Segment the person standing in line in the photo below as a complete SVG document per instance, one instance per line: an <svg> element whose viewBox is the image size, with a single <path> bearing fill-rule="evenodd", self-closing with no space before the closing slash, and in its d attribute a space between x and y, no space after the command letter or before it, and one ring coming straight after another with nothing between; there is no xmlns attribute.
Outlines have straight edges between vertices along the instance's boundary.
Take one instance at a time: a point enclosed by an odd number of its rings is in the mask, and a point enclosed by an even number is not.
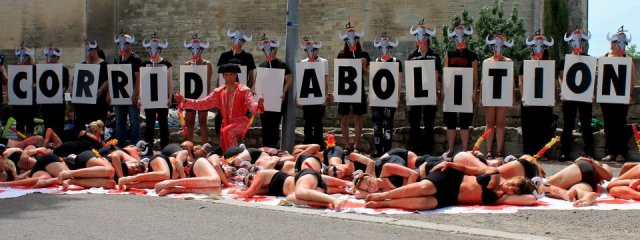
<svg viewBox="0 0 640 240"><path fill-rule="evenodd" d="M284 69L285 72L283 88L281 96L281 107L280 112L265 111L261 116L262 128L262 145L267 147L278 148L278 143L280 139L280 126L282 119L283 112L287 110L288 92L292 86L292 77L290 69L284 62L277 58L277 53L280 43L278 40L269 39L266 34L263 34L259 47L266 57L265 61L258 66L262 68L271 68Z"/></svg>
<svg viewBox="0 0 640 240"><path fill-rule="evenodd" d="M28 136L33 134L35 124L34 119L37 111L36 104L36 94L33 94L32 100L34 101L31 106L19 105L15 105L11 106L13 114L13 116L16 121L16 130ZM35 91L36 79L36 73L35 62L33 58L35 54L35 48L28 48L24 46L24 43L21 43L20 48L15 51L15 53L18 58L17 65L31 65L33 70L32 77L32 87Z"/></svg>
<svg viewBox="0 0 640 240"><path fill-rule="evenodd" d="M133 51L133 44L135 44L135 37L122 32L120 35L115 37L114 41L118 46L119 52L119 56L114 59L114 64L130 64L134 81L133 92L131 95L131 105L113 105L116 121L115 135L120 147L128 146L127 141L128 139L130 144L136 144L140 139L141 130L140 127L140 114L139 103L140 81L139 69L142 63L141 59Z"/></svg>
<svg viewBox="0 0 640 240"><path fill-rule="evenodd" d="M73 104L74 112L74 129L75 133L74 138L82 131L86 129L86 125L94 121L99 120L105 122L107 117L107 113L109 109L108 96L109 95L107 62L105 61L104 52L99 47L97 41L93 40L93 42L85 41L85 56L86 60L82 64L100 64L100 69L98 79L98 89L96 103L94 104L85 104L75 103Z"/></svg>
<svg viewBox="0 0 640 240"><path fill-rule="evenodd" d="M408 143L408 150L414 152L418 155L422 155L426 154L433 155L434 127L434 123L437 111L437 105L425 105L423 106L410 106L408 112L408 119L410 126L410 131ZM431 60L435 61L436 81L439 79L442 72L442 65L440 55L431 48L431 39L436 33L436 29L430 30L424 25L424 18L419 23L417 29L411 29L410 32L416 39L416 44L417 48L409 55L408 60ZM424 129L421 129L421 121L424 121ZM442 92L442 83L440 82L441 90Z"/></svg>
<svg viewBox="0 0 640 240"><path fill-rule="evenodd" d="M201 42L196 32L188 44L186 40L183 46L191 52L192 58L184 64L189 65L206 65L207 69L206 84L204 91L208 94L211 88L212 66L211 62L203 58L202 59L202 54L205 49L209 48L209 42L205 43ZM208 110L197 111L199 127L200 127L200 143L203 144L209 142L208 129L207 122ZM195 126L196 110L186 109L185 119L187 131L186 139L189 141L193 141L194 130Z"/></svg>
<svg viewBox="0 0 640 240"><path fill-rule="evenodd" d="M323 150L325 144L323 136L323 125L322 120L324 116L327 105L331 103L332 99L332 93L328 93L328 60L318 56L318 51L322 46L322 42L317 42L305 37L300 45L300 46L305 52L308 57L300 61L303 62L318 62L322 63L324 69L325 85L324 87L326 95L324 103L317 105L308 105L302 106L304 122L304 137L303 144L319 144Z"/></svg>
<svg viewBox="0 0 640 240"><path fill-rule="evenodd" d="M69 72L68 68L63 66L62 69L62 88L63 98L61 103L51 104L41 104L41 112L44 124L45 129L51 128L58 136L64 136L64 128L66 108L66 103L64 99L64 93L67 92L69 85ZM63 53L61 49L50 46L44 49L44 55L46 58L46 64L60 64L60 58Z"/></svg>

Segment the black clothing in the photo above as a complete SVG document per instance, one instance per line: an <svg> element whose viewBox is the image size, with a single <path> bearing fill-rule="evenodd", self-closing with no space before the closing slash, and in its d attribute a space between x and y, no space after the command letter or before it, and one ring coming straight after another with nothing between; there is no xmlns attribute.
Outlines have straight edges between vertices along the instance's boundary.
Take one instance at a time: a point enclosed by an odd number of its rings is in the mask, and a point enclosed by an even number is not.
<svg viewBox="0 0 640 240"><path fill-rule="evenodd" d="M75 103L73 104L74 112L74 129L76 134L85 129L87 124L97 120L101 120L106 123L107 113L110 107L110 106L107 102L107 96L109 92L105 90L102 94L98 95L96 100L96 104L83 104ZM108 81L108 71L107 66L108 64L105 60L98 64L100 65L100 72L98 82L98 89L104 84Z"/></svg>
<svg viewBox="0 0 640 240"><path fill-rule="evenodd" d="M287 111L288 94L285 94L283 100L281 104L281 108L280 112L276 112L266 111L260 116L262 124L262 145L273 148L278 148L278 143L280 139L280 126L282 119L283 113ZM285 76L291 74L289 67L285 63L278 59L274 59L270 62L264 62L259 65L259 67L270 68L285 69Z"/></svg>
<svg viewBox="0 0 640 240"><path fill-rule="evenodd" d="M302 106L304 122L304 137L303 144L319 144L324 149L323 132L323 124L322 120L325 113L326 107L322 105L309 105L305 106Z"/></svg>
<svg viewBox="0 0 640 240"><path fill-rule="evenodd" d="M473 62L478 60L477 54L465 48L461 51L457 50L447 51L448 67L465 67L470 68L473 66ZM457 129L455 128L459 126L461 130L467 130L472 123L473 117L473 113L467 113L445 112L443 115L443 119L445 124L449 130Z"/></svg>
<svg viewBox="0 0 640 240"><path fill-rule="evenodd" d="M375 162L375 173L377 177L380 177L382 170L383 166L386 164L396 164L407 167L407 161L399 156L395 155L388 155L390 156L384 158L378 159ZM391 175L392 176L388 176L389 181L396 187L401 187L403 184L404 180L401 176Z"/></svg>
<svg viewBox="0 0 640 240"><path fill-rule="evenodd" d="M248 75L250 71L254 70L256 67L252 54L243 50L243 51L239 53L234 55L233 50L228 50L230 51L223 52L220 56L218 61L217 66L220 66L226 64L235 64L245 66L247 66L247 79L249 79ZM253 86L247 86L251 88Z"/></svg>
<svg viewBox="0 0 640 240"><path fill-rule="evenodd" d="M97 149L101 149L102 145L100 142L93 138L86 135L79 136L77 141L66 142L61 145L53 150L53 153L59 156L67 156L71 154L79 154L84 151L88 150Z"/></svg>
<svg viewBox="0 0 640 240"><path fill-rule="evenodd" d="M410 106L408 112L408 119L410 126L410 130L408 144L408 149L419 155L424 154L431 154L433 150L434 123L437 111L437 106L433 105L427 105L423 106ZM424 128L421 130L421 121L424 121Z"/></svg>
<svg viewBox="0 0 640 240"><path fill-rule="evenodd" d="M312 155L311 155L302 154L297 157L296 162L294 168L296 173L300 172L302 170L302 166L305 160L309 158L311 158L317 160L320 165L322 166L322 162L316 157Z"/></svg>
<svg viewBox="0 0 640 240"><path fill-rule="evenodd" d="M595 192L597 190L597 186L600 181L600 180L593 165L591 163L584 161L579 161L576 163L578 166L582 177L581 182L587 184L593 188L591 189Z"/></svg>
<svg viewBox="0 0 640 240"><path fill-rule="evenodd" d="M259 149L253 148L248 148L247 151L249 152L251 159L251 163L254 164L259 158L262 155L263 151Z"/></svg>
<svg viewBox="0 0 640 240"><path fill-rule="evenodd" d="M531 179L537 176L538 174L538 169L536 165L527 160L523 159L518 159L517 161L521 164L524 169L525 173L525 177Z"/></svg>
<svg viewBox="0 0 640 240"><path fill-rule="evenodd" d="M72 162L68 161L67 162L69 169L72 170L83 169L87 167L87 164L90 159L93 158L97 157L93 151L89 150L81 153L77 155L75 159Z"/></svg>
<svg viewBox="0 0 640 240"><path fill-rule="evenodd" d="M153 145L154 141L154 134L155 128L156 114L160 130L160 148L164 148L169 142L168 115L168 108L162 108L158 109L145 109L145 121L144 140L149 143ZM172 68L172 64L165 59L161 61L157 63L156 62L155 66L164 65L168 68ZM148 60L143 62L141 66L144 67L150 67L154 66L154 64ZM173 91L170 88L169 91Z"/></svg>
<svg viewBox="0 0 640 240"><path fill-rule="evenodd" d="M563 155L568 156L571 151L573 140L573 130L575 127L575 123L576 113L579 112L579 118L581 126L582 137L584 142L584 153L588 156L593 156L594 146L593 130L591 125L592 113L592 103L566 100L562 102L563 119L564 125L561 137L561 151Z"/></svg>
<svg viewBox="0 0 640 240"><path fill-rule="evenodd" d="M322 180L321 173L313 169L309 168L308 168L298 172L295 176L294 180L297 184L298 179L306 175L312 175L315 177L316 177L318 184L317 183L317 188L321 188L322 189L326 192L327 187L325 182Z"/></svg>
<svg viewBox="0 0 640 240"><path fill-rule="evenodd" d="M491 180L491 175L489 174L484 174L476 176L476 180L478 184L482 187L482 193L481 197L484 204L492 204L496 202L501 196L499 196L492 190L487 188L487 187Z"/></svg>
<svg viewBox="0 0 640 240"><path fill-rule="evenodd" d="M409 151L406 149L400 148L394 148L386 152L389 155L393 155L398 156L408 162L408 155ZM417 162L416 165L418 165Z"/></svg>
<svg viewBox="0 0 640 240"><path fill-rule="evenodd" d="M452 206L458 204L458 198L460 187L464 177L464 173L460 171L453 169L448 169L444 171L439 171L431 172L427 175L425 179L433 183L436 189L435 197L437 201L437 208Z"/></svg>
<svg viewBox="0 0 640 240"><path fill-rule="evenodd" d="M289 176L288 174L281 172L276 172L272 177L270 183L268 187L268 195L273 196L279 196L286 197L283 192L283 188L285 183L285 181Z"/></svg>
<svg viewBox="0 0 640 240"><path fill-rule="evenodd" d="M174 155L177 152L183 150L179 145L175 143L172 143L167 145L161 150L161 154L167 157Z"/></svg>
<svg viewBox="0 0 640 240"><path fill-rule="evenodd" d="M45 129L50 127L57 135L62 136L64 135L64 128L66 109L66 103L63 96L62 102L57 104L44 104L40 105L42 117ZM68 89L69 85L69 69L63 66L62 80L63 90Z"/></svg>
<svg viewBox="0 0 640 240"><path fill-rule="evenodd" d="M158 154L151 158L151 159L148 164L147 168L147 172L154 172L151 162L154 161L159 158L163 159L166 163L168 167L169 175L169 179L173 179L173 165L172 165L168 156L165 156L161 154Z"/></svg>
<svg viewBox="0 0 640 240"><path fill-rule="evenodd" d="M30 172L29 177L32 177L36 172L41 171L45 171L46 173L46 168L49 164L58 162L59 163L61 162L57 155L53 154L47 154L45 155L37 156L36 158L36 162L32 168Z"/></svg>

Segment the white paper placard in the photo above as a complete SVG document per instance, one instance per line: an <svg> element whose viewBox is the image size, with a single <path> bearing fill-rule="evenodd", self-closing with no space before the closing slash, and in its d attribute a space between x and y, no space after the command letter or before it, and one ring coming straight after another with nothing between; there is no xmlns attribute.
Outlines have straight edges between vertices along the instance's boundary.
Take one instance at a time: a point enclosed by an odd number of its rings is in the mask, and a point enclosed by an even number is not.
<svg viewBox="0 0 640 240"><path fill-rule="evenodd" d="M276 112L281 112L282 97L282 93L284 84L285 69L265 68L257 67L256 84L255 88L256 92L256 98L264 97L264 103L265 111Z"/></svg>
<svg viewBox="0 0 640 240"><path fill-rule="evenodd" d="M595 81L595 69L597 62L596 57L576 55L566 55L561 88L561 99L566 100L585 102L593 102Z"/></svg>
<svg viewBox="0 0 640 240"><path fill-rule="evenodd" d="M168 108L167 103L168 105L167 66L159 66L155 67L140 67L141 89L140 96L141 104L142 108L147 109L157 109Z"/></svg>
<svg viewBox="0 0 640 240"><path fill-rule="evenodd" d="M36 67L36 82L37 80L36 87L37 90L36 95L36 102L39 104L59 104L63 103L63 64L37 64Z"/></svg>
<svg viewBox="0 0 640 240"><path fill-rule="evenodd" d="M205 97L209 94L207 87L207 65L180 65L180 75L179 90L182 95L186 98L191 99L201 99ZM191 75L191 77L187 77L187 75ZM188 92L185 90L189 90Z"/></svg>
<svg viewBox="0 0 640 240"><path fill-rule="evenodd" d="M523 64L523 86L522 93L523 91L522 101L524 106L555 106L555 60L525 60Z"/></svg>
<svg viewBox="0 0 640 240"><path fill-rule="evenodd" d="M362 64L360 59L334 59L334 89L333 93L335 102L350 103L362 103L362 93L364 86L362 86Z"/></svg>
<svg viewBox="0 0 640 240"><path fill-rule="evenodd" d="M33 65L9 65L7 70L8 72L8 85L7 89L8 95L8 105L33 105Z"/></svg>
<svg viewBox="0 0 640 240"><path fill-rule="evenodd" d="M488 61L484 60L482 67L482 104L486 107L511 107L513 104L513 84L514 80L513 75L513 61Z"/></svg>
<svg viewBox="0 0 640 240"><path fill-rule="evenodd" d="M600 57L598 60L598 76L596 96L597 102L602 103L610 103L629 104L631 96L630 91L632 86L630 81L634 81L631 78L631 72L633 64L631 57Z"/></svg>
<svg viewBox="0 0 640 240"><path fill-rule="evenodd" d="M454 112L473 113L473 108L472 96L473 92L473 68L444 67L443 72L444 95L443 112Z"/></svg>
<svg viewBox="0 0 640 240"><path fill-rule="evenodd" d="M100 64L76 64L75 67L74 82L72 92L72 103L87 104L95 104L97 100L98 91L100 74Z"/></svg>
<svg viewBox="0 0 640 240"><path fill-rule="evenodd" d="M437 92L436 85L437 79L434 60L412 60L410 61L405 61L406 71L405 77L406 95L406 106L437 105Z"/></svg>
<svg viewBox="0 0 640 240"><path fill-rule="evenodd" d="M398 103L399 73L399 62L370 62L369 87L369 105L379 107L387 107L398 108Z"/></svg>
<svg viewBox="0 0 640 240"><path fill-rule="evenodd" d="M248 86L247 83L247 66L241 65L237 65L240 67L241 71L242 72L238 74L238 78L240 83L246 86ZM222 73L218 73L218 85L216 86L223 86L225 83L225 81Z"/></svg>
<svg viewBox="0 0 640 240"><path fill-rule="evenodd" d="M131 97L134 93L135 76L132 75L132 68L131 64L110 64L107 66L109 78L109 90L111 98L111 105L132 105Z"/></svg>
<svg viewBox="0 0 640 240"><path fill-rule="evenodd" d="M300 105L315 105L324 104L326 92L325 88L326 74L324 70L324 62L300 62L296 64L296 87L297 103Z"/></svg>

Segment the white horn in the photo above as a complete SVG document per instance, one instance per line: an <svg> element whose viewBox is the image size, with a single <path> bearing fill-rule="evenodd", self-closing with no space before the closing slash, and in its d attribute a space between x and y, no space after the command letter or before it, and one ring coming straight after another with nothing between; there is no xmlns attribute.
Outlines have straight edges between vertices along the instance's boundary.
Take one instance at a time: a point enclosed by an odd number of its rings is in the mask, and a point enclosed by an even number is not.
<svg viewBox="0 0 640 240"><path fill-rule="evenodd" d="M247 36L243 34L243 37L242 38L246 41L244 42L248 42L252 41L252 35L248 37Z"/></svg>
<svg viewBox="0 0 640 240"><path fill-rule="evenodd" d="M274 40L274 41L270 43L270 47L279 48L280 44L280 41L278 40Z"/></svg>
<svg viewBox="0 0 640 240"><path fill-rule="evenodd" d="M554 44L554 40L552 36L551 38L551 42L550 42L546 40L545 39L543 43L547 46L553 46Z"/></svg>
<svg viewBox="0 0 640 240"><path fill-rule="evenodd" d="M381 43L379 41L375 40L374 40L373 44L375 48L377 48L381 46Z"/></svg>
<svg viewBox="0 0 640 240"><path fill-rule="evenodd" d="M631 36L630 34L627 40L627 43L630 43L631 41Z"/></svg>
<svg viewBox="0 0 640 240"><path fill-rule="evenodd" d="M467 35L472 35L474 32L474 30L472 26L471 27L470 25L469 30L464 30L463 32Z"/></svg>
<svg viewBox="0 0 640 240"><path fill-rule="evenodd" d="M320 40L318 44L313 44L313 48L315 48L320 49L322 47L322 43Z"/></svg>
<svg viewBox="0 0 640 240"><path fill-rule="evenodd" d="M208 40L207 42L203 44L204 43L200 42L200 47L204 49L205 49L209 48L210 44L210 43Z"/></svg>
<svg viewBox="0 0 640 240"><path fill-rule="evenodd" d="M566 34L565 32L564 41L568 42L572 40L571 34L568 38L567 36L567 32Z"/></svg>
<svg viewBox="0 0 640 240"><path fill-rule="evenodd" d="M150 43L146 42L148 40L145 39L144 38L142 43L144 48L146 48L150 47Z"/></svg>
<svg viewBox="0 0 640 240"><path fill-rule="evenodd" d="M399 41L397 38L395 42L389 42L389 46L393 47L397 47L399 45Z"/></svg>
<svg viewBox="0 0 640 240"><path fill-rule="evenodd" d="M436 28L434 26L433 30L429 30L429 29L425 27L425 31L428 35L433 36L435 36L436 32Z"/></svg>
<svg viewBox="0 0 640 240"><path fill-rule="evenodd" d="M415 30L414 31L413 26L411 26L410 33L412 35L414 35L418 33L419 28Z"/></svg>
<svg viewBox="0 0 640 240"><path fill-rule="evenodd" d="M347 34L342 32L339 32L339 37L342 41L343 40L347 38Z"/></svg>
<svg viewBox="0 0 640 240"><path fill-rule="evenodd" d="M34 56L35 52L35 49L33 48L29 49L28 48L25 52L26 54L30 56Z"/></svg>
<svg viewBox="0 0 640 240"><path fill-rule="evenodd" d="M303 41L302 43L301 41L300 46L302 49L306 49L306 45Z"/></svg>
<svg viewBox="0 0 640 240"><path fill-rule="evenodd" d="M447 30L447 34L449 38L450 36L450 38L455 36L455 31L450 31L449 27Z"/></svg>
<svg viewBox="0 0 640 240"><path fill-rule="evenodd" d="M18 48L15 52L15 55L19 55L20 54L20 50Z"/></svg>
<svg viewBox="0 0 640 240"><path fill-rule="evenodd" d="M193 45L192 44L191 42L187 43L187 39L186 41L185 39L183 44L185 48L189 48Z"/></svg>
<svg viewBox="0 0 640 240"><path fill-rule="evenodd" d="M535 40L529 41L529 36L527 36L527 38L525 40L525 44L529 46L533 45L535 44Z"/></svg>
<svg viewBox="0 0 640 240"><path fill-rule="evenodd" d="M231 33L231 29L228 29L227 34L228 37L234 37L235 35L232 31Z"/></svg>
<svg viewBox="0 0 640 240"><path fill-rule="evenodd" d="M581 34L583 39L588 40L592 37L591 36L590 31L588 31L587 35Z"/></svg>
<svg viewBox="0 0 640 240"><path fill-rule="evenodd" d="M135 36L133 35L132 34L130 38L126 38L126 41L132 44L136 43L135 42Z"/></svg>
<svg viewBox="0 0 640 240"><path fill-rule="evenodd" d="M166 49L168 46L168 42L169 41L165 40L164 44L158 44L158 46L164 49Z"/></svg>
<svg viewBox="0 0 640 240"><path fill-rule="evenodd" d="M496 42L495 39L491 40L489 40L489 35L487 35L485 39L485 43L488 45L496 44L494 43Z"/></svg>
<svg viewBox="0 0 640 240"><path fill-rule="evenodd" d="M117 35L115 36L114 37L114 41L115 43L119 43L119 36Z"/></svg>
<svg viewBox="0 0 640 240"><path fill-rule="evenodd" d="M513 38L510 42L506 42L505 40L504 45L504 46L511 47L513 46L514 42Z"/></svg>
<svg viewBox="0 0 640 240"><path fill-rule="evenodd" d="M359 31L361 32L357 32L354 34L358 37L363 38L364 36L364 31Z"/></svg>

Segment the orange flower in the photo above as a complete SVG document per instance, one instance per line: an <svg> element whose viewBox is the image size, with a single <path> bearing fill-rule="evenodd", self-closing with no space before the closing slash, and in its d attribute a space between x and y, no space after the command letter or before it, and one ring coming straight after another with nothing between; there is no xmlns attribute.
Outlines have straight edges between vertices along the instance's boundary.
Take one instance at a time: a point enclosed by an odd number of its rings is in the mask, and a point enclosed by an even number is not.
<svg viewBox="0 0 640 240"><path fill-rule="evenodd" d="M335 135L333 134L327 134L326 141L325 140L326 146L326 148L331 148L336 146L336 144Z"/></svg>

